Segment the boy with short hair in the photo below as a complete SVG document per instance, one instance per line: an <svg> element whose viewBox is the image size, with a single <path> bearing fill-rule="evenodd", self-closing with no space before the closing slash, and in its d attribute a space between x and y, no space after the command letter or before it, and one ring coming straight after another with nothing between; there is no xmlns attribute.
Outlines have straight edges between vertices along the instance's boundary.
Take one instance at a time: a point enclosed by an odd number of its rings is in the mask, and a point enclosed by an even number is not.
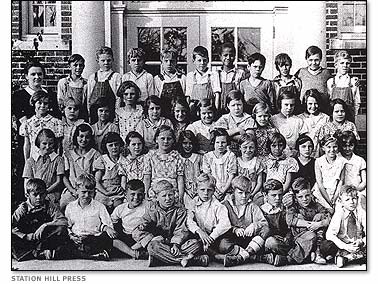
<svg viewBox="0 0 378 284"><path fill-rule="evenodd" d="M226 232L227 233L231 228L231 223L228 216L228 211L225 205L224 205L218 201L214 194L216 187L216 180L211 174L202 173L197 179L197 195L193 200L193 207L188 210L187 226L192 233L198 235L203 245L203 251L207 252L213 256L219 253L224 254L228 253L228 251L224 250L220 247L220 242Z"/></svg>
<svg viewBox="0 0 378 284"><path fill-rule="evenodd" d="M142 218L142 222L132 233L133 238L149 251L149 267L157 266L163 264L181 264L184 268L188 265L193 265L208 266L208 257L204 256L197 256L201 250L201 246L200 242L194 239L189 239L189 233L186 224L186 210L183 205L175 201L175 190L172 184L166 180L159 180L153 189L156 195L156 200L154 200L147 206L146 211Z"/></svg>
<svg viewBox="0 0 378 284"><path fill-rule="evenodd" d="M264 248L265 246L265 255L261 256L260 261L269 263L275 266L280 266L286 264L285 258L292 247L292 236L289 228L286 222L286 210L282 202L283 190L283 186L281 182L275 179L269 179L263 184L262 191L265 201L260 207L269 225L269 237L265 241Z"/></svg>
<svg viewBox="0 0 378 284"><path fill-rule="evenodd" d="M136 179L129 180L126 185L126 202L116 207L110 216L115 227L121 220L122 230L117 231L117 238L113 240L113 246L119 250L135 259L144 259L148 253L141 248L143 247L132 238L132 233L142 221L142 218L145 212L146 205L144 199L145 191L143 182Z"/></svg>
<svg viewBox="0 0 378 284"><path fill-rule="evenodd" d="M327 242L321 248L322 252L327 255L336 256L335 262L338 267L344 267L349 262L354 260L363 259L366 261L367 246L366 239L366 212L362 208L358 206L358 196L356 187L351 185L343 185L340 191L339 200L341 204L340 210L336 210L331 220L326 233Z"/></svg>
<svg viewBox="0 0 378 284"><path fill-rule="evenodd" d="M21 203L13 213L11 218L12 230L12 255L18 262L32 258L45 259L53 259L57 258L56 252L68 241L67 220L56 205L46 199L46 185L43 180L36 178L32 178L27 181L25 189L27 200Z"/></svg>
<svg viewBox="0 0 378 284"><path fill-rule="evenodd" d="M96 60L99 66L99 70L89 76L88 81L88 98L87 100L89 116L89 120L90 124L96 123L98 119L95 106L99 98L106 98L109 102L111 110L111 121L114 117L114 112L116 104L116 93L122 82L122 78L121 74L113 71L112 69L114 58L112 49L108 47L104 46L96 50ZM119 104L117 102L117 107Z"/></svg>
<svg viewBox="0 0 378 284"><path fill-rule="evenodd" d="M72 250L73 256L86 259L103 260L109 260L109 251L112 247L112 239L116 236L111 219L105 205L94 199L96 182L95 178L92 174L84 173L78 177L76 182L77 188L78 199L68 204L66 208L65 214L68 220L69 234L74 249Z"/></svg>
<svg viewBox="0 0 378 284"><path fill-rule="evenodd" d="M186 88L186 77L177 67L178 56L178 51L173 48L167 48L162 51L161 56L161 61L162 73L157 75L154 77L155 95L161 98L162 102L162 116L169 118L173 116L171 114L172 102L178 97L185 97L184 92Z"/></svg>
<svg viewBox="0 0 378 284"><path fill-rule="evenodd" d="M131 70L122 76L122 82L129 81L133 81L139 88L141 92L139 100L143 102L150 96L154 94L154 81L153 76L144 69L145 57L146 54L142 48L131 48L127 53L127 59Z"/></svg>
<svg viewBox="0 0 378 284"><path fill-rule="evenodd" d="M295 179L292 185L292 190L294 194L294 204L288 208L286 218L287 224L291 229L294 239L295 245L289 252L287 258L287 262L300 264L306 261L310 255L312 261L318 264L326 264L326 260L323 255L320 249L324 241L324 231L327 227L331 219L331 216L327 209L314 200L311 189L310 182L304 178L300 177ZM315 252L313 252L313 248L315 248Z"/></svg>
<svg viewBox="0 0 378 284"><path fill-rule="evenodd" d="M215 104L216 108L219 106L219 102L221 90L219 79L216 72L214 72L208 67L209 57L208 51L205 47L201 46L196 46L193 51L193 62L195 66L196 70L189 72L187 76L186 89L185 95L190 98L189 99L191 109L197 105L199 101L205 98L211 99Z"/></svg>
<svg viewBox="0 0 378 284"><path fill-rule="evenodd" d="M242 68L235 67L234 63L236 54L236 50L234 44L230 42L226 42L222 44L220 58L221 56L222 66L220 70L218 70L218 74L220 82L221 87L221 91L219 103L220 105L216 107L226 114L226 97L228 93L232 90L236 90L240 89L240 82L245 78L246 74L244 69Z"/></svg>
<svg viewBox="0 0 378 284"><path fill-rule="evenodd" d="M227 196L223 202L227 209L231 224L231 230L220 240L220 250L229 251L226 255L221 257L225 267L238 265L247 262L250 258L255 259L257 254L264 246L264 241L268 235L269 229L268 223L259 207L251 201L249 199L252 188L252 183L247 177L241 176L237 176L232 181L231 185L233 192L232 194Z"/></svg>

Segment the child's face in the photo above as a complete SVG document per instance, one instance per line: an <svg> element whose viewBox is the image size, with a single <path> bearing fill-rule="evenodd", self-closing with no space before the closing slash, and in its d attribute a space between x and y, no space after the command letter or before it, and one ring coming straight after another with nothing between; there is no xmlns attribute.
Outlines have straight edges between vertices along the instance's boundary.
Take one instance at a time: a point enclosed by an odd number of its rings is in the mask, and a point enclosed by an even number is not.
<svg viewBox="0 0 378 284"><path fill-rule="evenodd" d="M112 67L113 61L113 57L111 55L107 54L100 54L98 57L97 61L99 65L99 68L103 71L109 71Z"/></svg>
<svg viewBox="0 0 378 284"><path fill-rule="evenodd" d="M315 54L310 56L306 59L309 69L315 72L318 68L319 70L321 58L320 54Z"/></svg>
<svg viewBox="0 0 378 284"><path fill-rule="evenodd" d="M66 119L70 120L71 121L76 121L78 119L79 113L79 107L73 102L66 105L64 110Z"/></svg>
<svg viewBox="0 0 378 284"><path fill-rule="evenodd" d="M347 74L349 72L351 63L349 59L345 58L338 58L335 64L336 70L337 68L337 73L343 75Z"/></svg>
<svg viewBox="0 0 378 284"><path fill-rule="evenodd" d="M241 144L240 148L242 156L242 158L247 159L245 160L250 160L254 157L255 151L255 143L254 143L251 141L246 141Z"/></svg>
<svg viewBox="0 0 378 284"><path fill-rule="evenodd" d="M70 67L71 75L76 75L74 76L80 77L82 75L85 65L83 60L79 60L79 61L72 62L70 63Z"/></svg>
<svg viewBox="0 0 378 284"><path fill-rule="evenodd" d="M227 150L227 137L225 136L218 136L215 138L214 149L216 153L222 154L226 152Z"/></svg>
<svg viewBox="0 0 378 284"><path fill-rule="evenodd" d="M233 193L234 197L235 205L244 205L247 203L250 193L248 190L249 189L243 189L236 187L233 188L234 192Z"/></svg>
<svg viewBox="0 0 378 284"><path fill-rule="evenodd" d="M332 159L335 159L338 153L338 147L337 142L330 142L328 143L322 147L323 150L326 156Z"/></svg>
<svg viewBox="0 0 378 284"><path fill-rule="evenodd" d="M40 100L35 103L35 113L41 115L46 115L48 113L49 107L49 99L47 98L41 98Z"/></svg>
<svg viewBox="0 0 378 284"><path fill-rule="evenodd" d="M313 143L310 142L312 141L307 141L304 143L299 145L299 150L300 156L307 158L311 157L311 153L312 154L314 148Z"/></svg>
<svg viewBox="0 0 378 284"><path fill-rule="evenodd" d="M343 107L343 105L339 104L335 104L333 110L333 115L332 113L333 119L333 121L340 123L344 122L345 118L345 111Z"/></svg>
<svg viewBox="0 0 378 284"><path fill-rule="evenodd" d="M182 144L183 151L187 154L192 153L193 149L193 144L191 140L187 138L184 138Z"/></svg>
<svg viewBox="0 0 378 284"><path fill-rule="evenodd" d="M211 186L210 186L209 182L201 182L200 184L199 182L197 189L197 193L201 201L205 202L209 201L212 197L214 193L214 188Z"/></svg>
<svg viewBox="0 0 378 284"><path fill-rule="evenodd" d="M285 77L290 75L291 64L290 66L289 62L287 62L283 63L280 67L279 65L278 68L280 75Z"/></svg>
<svg viewBox="0 0 378 284"><path fill-rule="evenodd" d="M172 135L171 131L161 131L156 139L156 143L158 144L158 149L162 151L163 152L167 153L171 150L174 143L174 138Z"/></svg>
<svg viewBox="0 0 378 284"><path fill-rule="evenodd" d="M187 111L185 107L179 104L176 104L174 110L174 116L177 122L184 122L187 116Z"/></svg>
<svg viewBox="0 0 378 284"><path fill-rule="evenodd" d="M54 145L55 143L54 138L50 138L45 136L41 136L40 140L40 144L39 149L40 153L42 156L50 154L54 151Z"/></svg>
<svg viewBox="0 0 378 284"><path fill-rule="evenodd" d="M304 189L300 190L296 195L295 193L295 197L297 201L299 206L304 208L308 207L312 199L312 195L310 187L309 189Z"/></svg>
<svg viewBox="0 0 378 284"><path fill-rule="evenodd" d="M99 120L99 121L104 122L108 122L110 118L110 111L109 107L105 106L103 107L99 107L97 112Z"/></svg>
<svg viewBox="0 0 378 284"><path fill-rule="evenodd" d="M268 125L270 115L269 115L268 111L261 111L257 113L256 112L255 118L256 122L261 126L263 127Z"/></svg>
<svg viewBox="0 0 378 284"><path fill-rule="evenodd" d="M197 70L201 72L205 72L207 69L208 64L209 60L207 57L203 57L203 56L197 54L194 59L193 61L195 66Z"/></svg>
<svg viewBox="0 0 378 284"><path fill-rule="evenodd" d="M355 145L349 140L347 141L343 141L341 149L343 156L350 157L353 155Z"/></svg>
<svg viewBox="0 0 378 284"><path fill-rule="evenodd" d="M227 105L229 109L231 114L235 116L241 116L243 113L243 104L242 100L231 100Z"/></svg>
<svg viewBox="0 0 378 284"><path fill-rule="evenodd" d="M283 193L283 189L279 189L277 190L269 190L267 194L265 195L266 197L266 202L270 204L270 205L274 207L278 207L281 205Z"/></svg>
<svg viewBox="0 0 378 284"><path fill-rule="evenodd" d="M308 97L306 104L308 113L311 114L315 114L317 113L319 109L319 105L317 101L314 97Z"/></svg>
<svg viewBox="0 0 378 284"><path fill-rule="evenodd" d="M110 156L114 157L118 157L120 154L121 149L120 144L118 141L114 141L116 142L111 142L106 144L106 149Z"/></svg>
<svg viewBox="0 0 378 284"><path fill-rule="evenodd" d="M176 69L177 61L176 59L172 58L173 57L169 55L165 55L163 59L162 60L162 69L168 73L174 73Z"/></svg>
<svg viewBox="0 0 378 284"><path fill-rule="evenodd" d="M95 189L87 189L84 184L80 185L79 185L77 189L78 199L81 205L86 205L90 204L91 200L94 198L95 194Z"/></svg>
<svg viewBox="0 0 378 284"><path fill-rule="evenodd" d="M134 87L130 87L124 91L123 98L124 100L127 105L135 105L137 100L137 95L136 91Z"/></svg>
<svg viewBox="0 0 378 284"><path fill-rule="evenodd" d="M28 74L26 76L27 82L28 80L28 85L33 89L40 88L42 84L43 78L43 71L41 67L32 67L28 70Z"/></svg>
<svg viewBox="0 0 378 284"><path fill-rule="evenodd" d="M282 155L284 148L284 143L281 141L276 141L272 143L270 147L271 152L273 156L278 157Z"/></svg>
<svg viewBox="0 0 378 284"><path fill-rule="evenodd" d="M295 106L295 99L282 99L281 104L281 113L286 116L291 116L293 114Z"/></svg>
<svg viewBox="0 0 378 284"><path fill-rule="evenodd" d="M260 78L265 66L262 64L260 60L257 60L253 62L252 61L251 65L248 65L248 70L249 70L252 77L255 78Z"/></svg>
<svg viewBox="0 0 378 284"><path fill-rule="evenodd" d="M200 116L202 123L209 125L213 122L214 117L214 113L211 107L210 106L208 107L200 107Z"/></svg>
<svg viewBox="0 0 378 284"><path fill-rule="evenodd" d="M140 73L143 69L144 64L144 60L142 58L138 57L131 57L129 61L129 63L131 70L135 73Z"/></svg>
<svg viewBox="0 0 378 284"><path fill-rule="evenodd" d="M358 201L358 196L356 192L353 192L349 193L344 193L340 195L341 204L346 210L353 211L356 209Z"/></svg>
<svg viewBox="0 0 378 284"><path fill-rule="evenodd" d="M173 188L169 189L168 189L160 191L157 195L157 197L156 197L158 202L161 207L166 209L172 207L175 203L175 192Z"/></svg>
<svg viewBox="0 0 378 284"><path fill-rule="evenodd" d="M158 105L151 102L148 109L148 115L150 120L155 121L159 120L161 115L161 107Z"/></svg>
<svg viewBox="0 0 378 284"><path fill-rule="evenodd" d="M137 207L141 204L144 198L145 192L143 188L140 188L136 190L132 190L128 189L126 192L126 197L130 209Z"/></svg>
<svg viewBox="0 0 378 284"><path fill-rule="evenodd" d="M232 67L235 59L235 54L231 48L225 48L222 50L221 59L221 60L224 66Z"/></svg>
<svg viewBox="0 0 378 284"><path fill-rule="evenodd" d="M89 144L91 139L91 135L89 131L83 131L85 132L79 131L78 134L77 139L77 143L79 147L85 149Z"/></svg>
<svg viewBox="0 0 378 284"><path fill-rule="evenodd" d="M27 192L26 196L28 199L31 205L35 207L39 207L39 206L43 205L44 202L46 197L47 193L46 191L32 191L28 193Z"/></svg>
<svg viewBox="0 0 378 284"><path fill-rule="evenodd" d="M130 138L130 142L128 146L128 148L132 156L139 156L141 153L143 149L143 144L141 140L139 138L135 137L134 138Z"/></svg>

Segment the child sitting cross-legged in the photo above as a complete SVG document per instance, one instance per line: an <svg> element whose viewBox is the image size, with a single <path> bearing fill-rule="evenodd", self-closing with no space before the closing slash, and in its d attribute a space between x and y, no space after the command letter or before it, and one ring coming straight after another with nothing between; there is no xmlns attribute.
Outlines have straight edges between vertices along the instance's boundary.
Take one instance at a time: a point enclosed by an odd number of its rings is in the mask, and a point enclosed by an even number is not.
<svg viewBox="0 0 378 284"><path fill-rule="evenodd" d="M56 252L68 241L67 220L56 205L46 199L47 192L45 182L37 178L31 178L26 182L25 193L27 200L21 203L13 213L11 218L12 230L12 236L11 240L12 248L12 256L18 261L28 260L33 258L44 259L53 259L57 258Z"/></svg>
<svg viewBox="0 0 378 284"><path fill-rule="evenodd" d="M211 174L202 173L197 179L197 195L194 199L194 206L188 210L187 226L192 233L198 235L203 245L203 251L213 256L219 253L224 254L229 252L221 250L220 242L225 235L231 228L231 224L228 216L228 212L226 206L220 203L214 195L216 187L216 180Z"/></svg>
<svg viewBox="0 0 378 284"><path fill-rule="evenodd" d="M130 256L135 259L143 259L147 257L147 251L143 250L142 246L133 239L132 234L133 230L141 223L145 210L145 203L144 199L145 193L144 185L141 180L134 179L127 181L126 188L126 201L115 208L111 216L112 221L117 232L117 238L113 240L113 246L120 251ZM117 230L117 226L118 224L122 226L121 230Z"/></svg>
<svg viewBox="0 0 378 284"><path fill-rule="evenodd" d="M189 239L189 233L186 224L186 219L187 215L186 210L181 204L176 202L175 195L175 190L172 184L166 180L161 180L156 183L153 189L155 191L156 199L147 205L146 211L142 218L141 224L133 231L132 235L135 240L148 250L149 256L149 267L152 267L167 264L180 264L184 267L192 265L208 266L209 260L208 256L197 256L201 250L201 243L197 240L193 239Z"/></svg>
<svg viewBox="0 0 378 284"><path fill-rule="evenodd" d="M249 260L256 260L256 254L263 248L265 240L269 231L268 223L259 207L251 201L249 199L252 189L252 182L247 178L243 176L238 176L233 179L231 186L232 186L233 193L227 196L223 202L227 209L231 224L232 230L228 231L221 240L219 246L221 251L228 251L227 255L215 255L215 260L223 260L224 267L239 265L248 261Z"/></svg>
<svg viewBox="0 0 378 284"><path fill-rule="evenodd" d="M69 236L71 240L71 257L78 258L98 260L109 260L109 251L112 247L112 239L115 238L116 234L110 217L105 206L100 202L94 199L96 183L95 177L92 174L84 173L78 177L76 182L78 199L68 204L65 211L65 214L68 220L69 232Z"/></svg>
<svg viewBox="0 0 378 284"><path fill-rule="evenodd" d="M330 222L326 235L327 240L324 244L321 249L325 254L334 256L336 254L335 262L338 267L342 267L351 261L361 259L366 262L366 255L367 251L366 246L366 211L358 206L358 192L355 186L349 185L345 185L341 187L339 198L341 205L340 210L336 210Z"/></svg>

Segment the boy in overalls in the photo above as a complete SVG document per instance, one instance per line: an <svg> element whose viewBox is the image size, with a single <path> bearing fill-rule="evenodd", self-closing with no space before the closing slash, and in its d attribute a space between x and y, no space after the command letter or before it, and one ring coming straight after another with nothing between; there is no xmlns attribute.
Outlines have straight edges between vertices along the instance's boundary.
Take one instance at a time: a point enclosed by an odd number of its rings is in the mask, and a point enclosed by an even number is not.
<svg viewBox="0 0 378 284"><path fill-rule="evenodd" d="M208 52L206 48L202 46L196 46L193 51L193 60L196 70L188 73L187 79L186 90L186 95L189 99L190 106L192 114L200 100L205 99L209 99L213 101L217 107L219 103L221 88L217 72L213 72L208 67L209 57Z"/></svg>
<svg viewBox="0 0 378 284"><path fill-rule="evenodd" d="M161 62L162 72L154 77L155 95L161 98L162 104L162 116L169 118L173 115L171 115L172 102L175 98L180 97L184 97L184 91L186 87L186 76L177 69L178 51L172 48L168 48L163 50L161 54Z"/></svg>
<svg viewBox="0 0 378 284"><path fill-rule="evenodd" d="M122 81L122 75L112 70L113 59L113 52L111 48L107 47L102 47L96 51L96 59L99 65L99 70L93 74L89 76L88 83L88 101L89 121L92 125L97 122L97 117L95 105L99 98L105 98L108 100L111 107L111 120L113 120L114 115L114 111L116 103L116 97L115 95Z"/></svg>

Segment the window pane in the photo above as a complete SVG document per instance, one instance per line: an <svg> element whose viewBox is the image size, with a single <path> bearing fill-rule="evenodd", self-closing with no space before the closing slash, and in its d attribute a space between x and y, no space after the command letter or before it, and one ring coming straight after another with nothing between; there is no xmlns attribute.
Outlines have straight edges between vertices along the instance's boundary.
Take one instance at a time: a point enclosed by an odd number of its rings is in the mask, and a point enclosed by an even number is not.
<svg viewBox="0 0 378 284"><path fill-rule="evenodd" d="M33 5L33 27L44 27L44 10L43 6Z"/></svg>
<svg viewBox="0 0 378 284"><path fill-rule="evenodd" d="M146 55L146 61L160 61L160 28L150 28L138 27L138 47L141 48L145 51Z"/></svg>
<svg viewBox="0 0 378 284"><path fill-rule="evenodd" d="M52 27L56 26L56 7L54 6L48 5L50 6L46 6L46 26L48 27Z"/></svg>
<svg viewBox="0 0 378 284"><path fill-rule="evenodd" d="M246 62L248 56L256 52L260 52L260 28L238 28L238 62Z"/></svg>
<svg viewBox="0 0 378 284"><path fill-rule="evenodd" d="M212 61L219 61L221 60L220 56L221 52L221 45L225 42L229 42L234 43L235 41L234 28L220 28L214 27L212 28L211 29L211 55Z"/></svg>
<svg viewBox="0 0 378 284"><path fill-rule="evenodd" d="M163 30L164 36L163 49L169 48L173 48L177 50L178 52L178 61L182 61L186 62L187 60L187 28L185 27L172 28L174 27L170 28L164 28Z"/></svg>
<svg viewBox="0 0 378 284"><path fill-rule="evenodd" d="M356 5L355 8L355 25L358 26L366 26L366 5Z"/></svg>
<svg viewBox="0 0 378 284"><path fill-rule="evenodd" d="M343 7L343 12L342 25L345 26L352 26L354 25L354 21L353 16L354 18L354 12L353 14L354 7L352 3L352 5L348 4L344 4Z"/></svg>

